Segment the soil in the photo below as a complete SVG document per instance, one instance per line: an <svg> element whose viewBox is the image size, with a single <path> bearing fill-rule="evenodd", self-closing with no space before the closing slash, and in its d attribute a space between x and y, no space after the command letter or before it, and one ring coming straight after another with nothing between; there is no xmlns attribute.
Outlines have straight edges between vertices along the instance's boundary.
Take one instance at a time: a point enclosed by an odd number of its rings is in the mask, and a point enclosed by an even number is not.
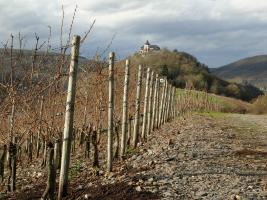
<svg viewBox="0 0 267 200"><path fill-rule="evenodd" d="M72 173L69 189L69 195L64 199L101 199L105 200L112 199L142 199L199 199L226 200L230 199L259 200L267 199L267 116L245 115L212 113L210 114L205 113L203 114L194 114L190 116L178 118L172 122L166 124L159 129L153 132L148 138L146 143L140 144L138 150L130 150L124 161L116 161L113 173L105 174L104 169L100 169L96 176L89 162L83 162L80 167L77 173ZM34 182L29 183L28 186L13 194L1 194L0 199L39 199L45 187L45 174ZM101 166L105 164L102 161Z"/></svg>
<svg viewBox="0 0 267 200"><path fill-rule="evenodd" d="M80 199L99 200L115 200L113 199L122 200L136 200L134 199L143 200L149 200L160 199L159 196L148 191L139 191L141 192L136 191L134 187L130 186L126 183L122 182L118 183L103 185L99 184L86 188L79 188L73 189L73 184L72 187L71 187L67 197L63 198L65 199L72 200ZM41 188L44 188L44 185L39 185L39 186L31 188L31 189L24 190L23 193L19 193L13 196L6 197L0 199L25 200L39 200L42 194L42 192Z"/></svg>

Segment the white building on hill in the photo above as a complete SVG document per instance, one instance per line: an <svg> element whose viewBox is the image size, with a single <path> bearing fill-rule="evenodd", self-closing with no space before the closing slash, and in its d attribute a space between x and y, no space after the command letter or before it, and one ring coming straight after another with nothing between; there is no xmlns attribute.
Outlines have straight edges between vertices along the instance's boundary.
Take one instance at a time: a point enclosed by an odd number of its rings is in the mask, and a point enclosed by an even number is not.
<svg viewBox="0 0 267 200"><path fill-rule="evenodd" d="M147 53L147 52L158 51L160 50L160 47L156 45L151 45L148 40L147 40L145 44L141 47L139 51L141 55L142 54Z"/></svg>

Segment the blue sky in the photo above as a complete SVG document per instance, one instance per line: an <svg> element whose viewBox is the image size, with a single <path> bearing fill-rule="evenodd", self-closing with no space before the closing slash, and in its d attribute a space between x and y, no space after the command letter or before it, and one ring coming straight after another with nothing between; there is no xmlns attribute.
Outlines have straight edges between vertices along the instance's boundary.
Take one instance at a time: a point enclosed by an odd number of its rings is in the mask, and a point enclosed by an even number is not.
<svg viewBox="0 0 267 200"><path fill-rule="evenodd" d="M16 38L19 32L25 36L25 47L29 48L33 48L34 32L38 33L42 41L46 41L48 34L48 25L52 27L52 39L54 48L59 46L60 26L62 13L61 6L63 3L65 12L64 35L65 40L68 36L68 30L76 4L78 5L78 11L75 18L75 23L73 29L73 33L83 35L95 18L96 20L95 26L87 41L83 45L81 51L84 56L91 56L97 51L103 50L110 42L115 34L115 37L110 49L116 52L118 57L122 58L138 50L143 43L148 39L151 43L171 49L176 49L180 51L185 51L194 55L202 62L211 67L217 67L248 56L263 54L267 54L267 0L167 0L133 0L129 1L123 0L97 0L93 1L77 0L67 0L63 1L47 0L0 0L0 11L1 15L0 22L0 39L3 43L8 40L11 32Z"/></svg>

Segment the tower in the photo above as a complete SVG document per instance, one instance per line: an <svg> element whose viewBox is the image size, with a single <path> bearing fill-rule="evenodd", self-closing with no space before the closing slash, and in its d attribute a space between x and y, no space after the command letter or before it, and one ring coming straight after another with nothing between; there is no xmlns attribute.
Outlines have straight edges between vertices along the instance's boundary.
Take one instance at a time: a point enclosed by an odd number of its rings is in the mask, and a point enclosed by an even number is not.
<svg viewBox="0 0 267 200"><path fill-rule="evenodd" d="M149 48L150 44L148 40L147 40L145 44L144 45L144 52L149 52Z"/></svg>

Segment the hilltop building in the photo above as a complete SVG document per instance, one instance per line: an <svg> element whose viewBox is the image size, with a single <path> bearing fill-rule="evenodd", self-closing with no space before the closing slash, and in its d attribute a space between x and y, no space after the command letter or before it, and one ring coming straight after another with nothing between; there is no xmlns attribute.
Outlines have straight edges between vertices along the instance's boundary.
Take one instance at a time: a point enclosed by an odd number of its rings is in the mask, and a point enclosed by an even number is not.
<svg viewBox="0 0 267 200"><path fill-rule="evenodd" d="M143 54L149 52L155 51L159 51L160 49L160 47L156 45L151 45L148 40L147 40L145 44L142 46L141 47L139 51L140 54Z"/></svg>

